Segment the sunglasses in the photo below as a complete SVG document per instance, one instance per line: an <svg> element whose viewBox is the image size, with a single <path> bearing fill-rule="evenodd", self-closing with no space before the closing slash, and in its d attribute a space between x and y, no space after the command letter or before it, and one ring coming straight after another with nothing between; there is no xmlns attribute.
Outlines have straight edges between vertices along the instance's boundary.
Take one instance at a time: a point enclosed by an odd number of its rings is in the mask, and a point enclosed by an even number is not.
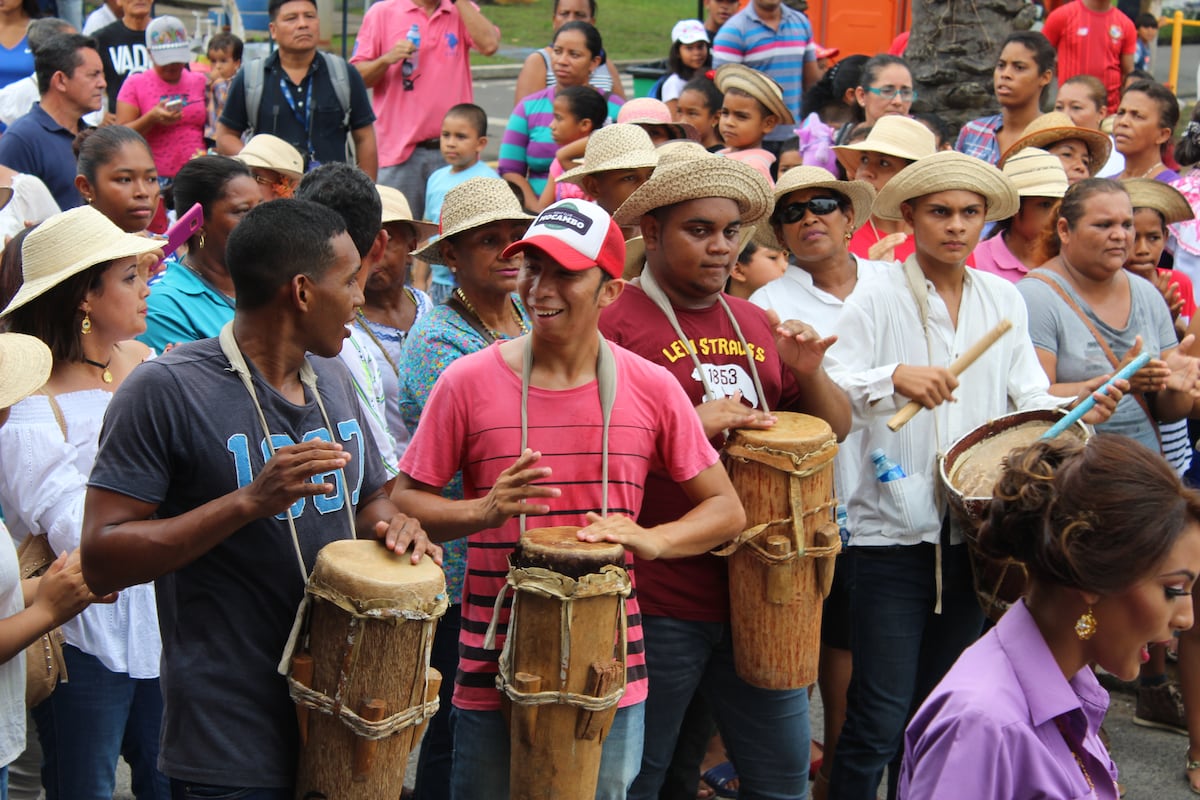
<svg viewBox="0 0 1200 800"><path fill-rule="evenodd" d="M401 65L402 86L404 91L412 91L414 87L413 75L415 71L413 63L406 58Z"/></svg>
<svg viewBox="0 0 1200 800"><path fill-rule="evenodd" d="M837 198L825 197L817 197L804 202L793 202L776 210L772 218L776 224L793 224L803 219L807 211L811 210L814 215L821 216L827 216L841 208L841 203Z"/></svg>
<svg viewBox="0 0 1200 800"><path fill-rule="evenodd" d="M903 102L909 102L915 100L917 96L917 92L910 88L899 88L892 86L887 86L883 87L867 87L867 91L886 100L892 100L898 95Z"/></svg>

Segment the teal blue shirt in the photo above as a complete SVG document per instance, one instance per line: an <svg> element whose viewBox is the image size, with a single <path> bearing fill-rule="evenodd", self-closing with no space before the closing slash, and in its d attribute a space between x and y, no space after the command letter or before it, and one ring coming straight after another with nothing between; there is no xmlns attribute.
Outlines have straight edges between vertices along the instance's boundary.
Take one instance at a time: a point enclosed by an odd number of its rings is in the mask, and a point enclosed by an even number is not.
<svg viewBox="0 0 1200 800"><path fill-rule="evenodd" d="M152 282L148 301L147 330L137 339L162 354L174 345L217 336L224 325L233 319L234 313L233 301L221 293L179 262L171 262L157 281Z"/></svg>

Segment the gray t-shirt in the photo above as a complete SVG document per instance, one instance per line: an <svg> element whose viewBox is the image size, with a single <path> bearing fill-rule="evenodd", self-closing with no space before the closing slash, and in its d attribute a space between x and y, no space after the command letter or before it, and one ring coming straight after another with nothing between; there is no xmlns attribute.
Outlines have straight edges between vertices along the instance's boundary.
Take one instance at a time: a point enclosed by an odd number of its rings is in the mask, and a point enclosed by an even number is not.
<svg viewBox="0 0 1200 800"><path fill-rule="evenodd" d="M1016 284L1028 307L1030 336L1036 348L1055 354L1057 361L1057 382L1077 382L1115 371L1102 348L1074 310L1065 303L1051 287L1027 276ZM1156 358L1165 350L1175 347L1177 342L1169 311L1161 294L1148 281L1127 272L1121 273L1130 281L1131 311L1125 327L1116 328L1101 320L1063 278L1050 270L1040 269L1030 274L1044 274L1056 282L1080 306L1116 356L1120 358L1134 345L1137 335L1143 338L1143 351ZM1136 439L1153 451L1159 452L1160 448L1154 425L1133 396L1126 395L1119 403L1115 412L1108 421L1096 427L1099 432L1122 434Z"/></svg>
<svg viewBox="0 0 1200 800"><path fill-rule="evenodd" d="M304 589L285 514L253 521L189 565L156 581L163 646L161 681L165 707L160 767L170 777L199 783L246 787L290 787L294 781L298 743L295 711L283 677L275 672ZM176 516L247 485L263 468L267 449L260 423L244 385L232 372L216 338L177 346L160 358L141 365L123 384L108 408L89 485L156 504L159 518ZM374 441L360 414L348 373L339 360L310 357L333 432L328 430L314 400L294 406L254 373L254 385L277 447L312 439L337 440L351 456L344 483L334 475L317 476L314 482L336 483L334 494L298 501L291 509L308 572L323 544L351 536L344 502L356 505L383 485L384 477Z"/></svg>

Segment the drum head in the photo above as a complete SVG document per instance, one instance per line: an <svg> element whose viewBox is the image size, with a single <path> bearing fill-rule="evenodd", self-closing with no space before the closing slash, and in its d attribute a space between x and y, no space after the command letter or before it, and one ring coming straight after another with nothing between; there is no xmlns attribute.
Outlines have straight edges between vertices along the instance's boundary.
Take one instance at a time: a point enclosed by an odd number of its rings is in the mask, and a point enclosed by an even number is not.
<svg viewBox="0 0 1200 800"><path fill-rule="evenodd" d="M625 566L625 550L620 544L601 542L592 543L579 541L576 534L582 529L573 525L526 530L511 557L512 567L534 567L548 569L575 578L598 571L606 565Z"/></svg>
<svg viewBox="0 0 1200 800"><path fill-rule="evenodd" d="M408 603L426 604L445 592L445 578L441 568L427 555L414 565L409 554L397 554L387 549L380 540L358 539L334 541L320 550L311 581L322 584L356 600L395 601L397 608L406 608Z"/></svg>

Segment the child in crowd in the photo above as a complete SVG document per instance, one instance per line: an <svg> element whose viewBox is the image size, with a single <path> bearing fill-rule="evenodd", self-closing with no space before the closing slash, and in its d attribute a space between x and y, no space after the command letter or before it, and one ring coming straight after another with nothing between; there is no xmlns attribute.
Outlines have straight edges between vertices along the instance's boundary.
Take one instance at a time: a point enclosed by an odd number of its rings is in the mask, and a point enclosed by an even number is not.
<svg viewBox="0 0 1200 800"><path fill-rule="evenodd" d="M711 66L711 53L709 36L703 24L696 18L678 21L672 30L672 43L667 62L670 72L661 86L660 98L668 107L673 115L676 114L679 96L688 82Z"/></svg>
<svg viewBox="0 0 1200 800"><path fill-rule="evenodd" d="M210 148L215 142L216 124L223 110L233 76L237 73L241 66L244 45L241 39L231 33L221 32L214 35L208 43L207 56L210 66L206 91L207 119L204 137Z"/></svg>
<svg viewBox="0 0 1200 800"><path fill-rule="evenodd" d="M759 244L752 239L745 244L732 268L725 290L726 294L748 300L755 291L782 276L787 268L787 257L785 252Z"/></svg>
<svg viewBox="0 0 1200 800"><path fill-rule="evenodd" d="M793 125L795 121L784 102L782 89L778 83L762 73L739 64L725 64L716 71L715 82L718 89L724 93L720 117L720 133L727 147L719 153L752 166L773 183L772 167L776 156L762 148L763 138L779 124Z"/></svg>
<svg viewBox="0 0 1200 800"><path fill-rule="evenodd" d="M606 211L615 210L639 187L648 180L658 162L658 154L648 133L639 126L623 123L606 126L589 138L582 164L564 173L559 183L578 186Z"/></svg>
<svg viewBox="0 0 1200 800"><path fill-rule="evenodd" d="M463 103L451 107L444 116L440 138L440 151L447 165L433 172L427 180L424 219L436 224L440 221L442 203L448 190L473 177L499 177L497 171L479 159L487 144L487 115L484 109L472 103ZM414 261L414 284L423 289L428 279L428 293L435 304L440 304L453 292L455 285L453 273L445 265L431 264L427 272L422 262Z"/></svg>
<svg viewBox="0 0 1200 800"><path fill-rule="evenodd" d="M553 104L553 120L550 126L553 139L560 148L558 155L551 164L547 184L540 198L540 210L559 200L570 198L590 199L580 187L570 183L559 184L558 179L568 167L574 166L580 147L585 147L590 134L603 126L608 113L606 100L590 86L574 86L560 89L556 94Z"/></svg>
<svg viewBox="0 0 1200 800"><path fill-rule="evenodd" d="M692 125L699 134L701 144L711 152L718 152L725 147L718 130L723 96L711 79L702 75L694 78L684 86L678 98L674 120Z"/></svg>
<svg viewBox="0 0 1200 800"><path fill-rule="evenodd" d="M781 176L791 169L803 165L804 161L800 149L800 142L798 137L791 137L783 142L777 164L777 176Z"/></svg>
<svg viewBox="0 0 1200 800"><path fill-rule="evenodd" d="M1151 65L1151 56L1157 43L1159 22L1153 13L1140 13L1135 21L1135 25L1137 29L1137 38L1134 62L1135 69L1144 70L1149 70Z"/></svg>
<svg viewBox="0 0 1200 800"><path fill-rule="evenodd" d="M645 130L656 147L673 140L694 139L698 138L698 134L689 123L676 121L667 105L660 100L650 97L632 99L622 106L616 120L620 123L637 125Z"/></svg>

